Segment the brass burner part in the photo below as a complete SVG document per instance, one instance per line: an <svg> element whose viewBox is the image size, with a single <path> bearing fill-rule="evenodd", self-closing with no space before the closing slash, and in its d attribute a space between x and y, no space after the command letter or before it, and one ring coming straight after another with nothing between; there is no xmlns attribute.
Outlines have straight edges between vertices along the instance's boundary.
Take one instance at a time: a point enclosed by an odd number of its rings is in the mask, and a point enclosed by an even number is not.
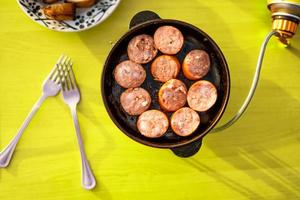
<svg viewBox="0 0 300 200"><path fill-rule="evenodd" d="M277 31L279 32L281 36L288 38L292 38L295 33L296 33L297 29L298 23L295 22L287 19L276 19L276 17L273 21L272 29Z"/></svg>
<svg viewBox="0 0 300 200"><path fill-rule="evenodd" d="M273 30L278 32L277 36L281 42L285 43L283 44L288 44L288 39L292 38L296 33L298 24L299 24L300 20L300 0L268 0L268 7L272 14L273 22L272 28Z"/></svg>

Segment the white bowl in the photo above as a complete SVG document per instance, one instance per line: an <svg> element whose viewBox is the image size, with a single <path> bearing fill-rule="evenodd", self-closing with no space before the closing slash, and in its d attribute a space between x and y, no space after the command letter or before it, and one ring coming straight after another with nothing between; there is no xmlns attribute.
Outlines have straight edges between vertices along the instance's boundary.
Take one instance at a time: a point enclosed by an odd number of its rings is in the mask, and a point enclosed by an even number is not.
<svg viewBox="0 0 300 200"><path fill-rule="evenodd" d="M89 8L76 8L76 15L75 20L71 20L59 21L51 19L45 15L40 9L49 4L45 4L40 0L17 0L17 1L24 12L34 21L43 26L56 31L71 32L76 32L86 30L91 28L99 24L109 17L117 7L121 0L97 0L96 4Z"/></svg>

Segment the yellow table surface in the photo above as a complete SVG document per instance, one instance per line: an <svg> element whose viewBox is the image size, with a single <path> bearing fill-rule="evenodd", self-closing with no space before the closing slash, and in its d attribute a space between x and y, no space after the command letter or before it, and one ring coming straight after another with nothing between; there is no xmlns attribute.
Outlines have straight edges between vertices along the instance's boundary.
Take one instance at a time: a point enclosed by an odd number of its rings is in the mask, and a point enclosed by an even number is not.
<svg viewBox="0 0 300 200"><path fill-rule="evenodd" d="M60 96L46 100L26 130L17 148L11 164L7 169L0 169L0 199L54 199L58 200L97 199L109 200L118 199L150 199L193 199L300 199L300 91L300 33L293 39L291 48L286 49L273 38L269 44L257 93L245 116L231 128L220 133L207 135L199 153L193 157L186 159L175 157L169 150L157 149L144 146L129 139L115 126L106 113L100 94L100 75L104 61L111 48L110 41L115 41L127 31L129 21L136 12L146 9L155 11L163 18L177 19L191 23L207 32L218 44L227 58L230 70L232 83L230 101L221 123L229 119L239 107L248 91L254 70L261 42L270 29L271 25L270 13L266 8L266 0L243 1L237 0L217 1L189 0L155 1L123 0L117 10L105 22L90 30L78 33L64 33L51 31L30 20L21 10L15 0L2 0L0 10L0 148L4 148L14 135L33 104L41 93L40 87L42 82L61 53L65 53L74 59L74 69L81 91L82 98L78 108L80 123L86 151L98 183L97 189L86 192L80 185L81 174L79 153L70 113Z"/></svg>

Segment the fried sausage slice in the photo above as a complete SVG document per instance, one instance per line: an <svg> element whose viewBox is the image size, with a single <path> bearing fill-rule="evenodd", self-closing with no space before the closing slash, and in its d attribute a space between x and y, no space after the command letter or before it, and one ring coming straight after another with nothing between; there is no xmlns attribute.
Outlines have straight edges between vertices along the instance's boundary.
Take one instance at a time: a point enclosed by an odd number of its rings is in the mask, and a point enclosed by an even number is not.
<svg viewBox="0 0 300 200"><path fill-rule="evenodd" d="M139 87L144 81L146 77L146 72L144 68L139 64L133 62L129 60L127 60L122 62L117 65L114 71L114 77L117 83L124 88L130 88Z"/></svg>
<svg viewBox="0 0 300 200"><path fill-rule="evenodd" d="M154 43L154 41L152 37L149 35L143 34L141 35L135 36L135 37L131 39L128 45L127 50L128 55L129 59L136 63L143 64L147 63L154 59L154 58L157 54L158 51Z"/></svg>
<svg viewBox="0 0 300 200"><path fill-rule="evenodd" d="M177 54L181 49L184 43L184 39L183 35L180 30L173 26L161 26L155 31L154 36L154 41L156 46L162 53L169 54L174 55L172 54Z"/></svg>
<svg viewBox="0 0 300 200"><path fill-rule="evenodd" d="M172 79L176 78L180 71L181 66L177 58L173 56L165 55L161 55L154 60L151 65L151 72L154 79L159 81L161 82L165 82L171 79Z"/></svg>
<svg viewBox="0 0 300 200"><path fill-rule="evenodd" d="M197 112L192 109L188 107L184 107L178 110L174 113L173 114L171 118L171 125L172 129L177 135L182 136L186 136L190 135L196 130L200 123L200 118Z"/></svg>
<svg viewBox="0 0 300 200"><path fill-rule="evenodd" d="M206 51L197 49L189 52L186 56L183 62L183 72L186 77L191 80L197 80L203 77L209 72L210 68L210 60L209 56Z"/></svg>
<svg viewBox="0 0 300 200"><path fill-rule="evenodd" d="M137 122L137 127L141 134L147 137L152 138L157 138L163 136L166 132L169 126L169 124L168 117L162 112L158 110L148 110L140 115Z"/></svg>
<svg viewBox="0 0 300 200"><path fill-rule="evenodd" d="M139 115L141 114L148 109L151 103L151 99L150 95L145 89L141 88L129 88L122 93L120 97L120 102L122 106L126 113L127 113L130 115Z"/></svg>
<svg viewBox="0 0 300 200"><path fill-rule="evenodd" d="M201 112L209 110L215 103L217 99L217 90L215 86L210 82L205 80L200 80L195 83L189 88L187 96L187 101L189 106L193 109Z"/></svg>
<svg viewBox="0 0 300 200"><path fill-rule="evenodd" d="M163 84L159 91L158 96L159 103L162 109L163 109L170 112L171 111L175 111L184 106L186 102L187 94L187 89L184 83L181 81L177 79L172 79Z"/></svg>

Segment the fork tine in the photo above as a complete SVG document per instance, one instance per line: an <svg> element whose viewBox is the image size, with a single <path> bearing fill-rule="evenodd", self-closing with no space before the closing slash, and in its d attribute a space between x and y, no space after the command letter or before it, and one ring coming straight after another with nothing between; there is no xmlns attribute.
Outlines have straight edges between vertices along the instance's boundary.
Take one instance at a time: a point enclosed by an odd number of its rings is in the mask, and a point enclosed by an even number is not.
<svg viewBox="0 0 300 200"><path fill-rule="evenodd" d="M62 62L65 56L63 55L65 54L62 54L55 65L51 71L49 77L47 78L53 80L51 81L56 81L57 77L57 74L58 68L57 64Z"/></svg>
<svg viewBox="0 0 300 200"><path fill-rule="evenodd" d="M58 73L57 75L58 72L58 69L57 64L56 64L51 73L49 77L49 79L52 79L50 80L55 81L57 78Z"/></svg>
<svg viewBox="0 0 300 200"><path fill-rule="evenodd" d="M69 88L70 90L75 88L72 82L70 75L70 72L67 68L66 79L68 83Z"/></svg>
<svg viewBox="0 0 300 200"><path fill-rule="evenodd" d="M66 77L66 69L65 65L70 62L70 58L67 56L66 56L64 61L60 64L60 69L61 67L63 79L67 78Z"/></svg>
<svg viewBox="0 0 300 200"><path fill-rule="evenodd" d="M65 87L69 90L71 90L73 87L70 79L68 66L70 65L71 61L70 57L69 59L68 57L67 63L66 61L63 65L64 76L65 80L65 85L68 87Z"/></svg>
<svg viewBox="0 0 300 200"><path fill-rule="evenodd" d="M72 67L73 63L70 63L69 70L70 78L74 88L75 90L77 87L77 85L74 73Z"/></svg>
<svg viewBox="0 0 300 200"><path fill-rule="evenodd" d="M60 80L58 81L61 83L61 87L64 92L66 90L65 81L65 74L62 64L65 63L66 59L67 61L67 56L66 58L65 56L63 62L57 63L58 69L58 75Z"/></svg>

